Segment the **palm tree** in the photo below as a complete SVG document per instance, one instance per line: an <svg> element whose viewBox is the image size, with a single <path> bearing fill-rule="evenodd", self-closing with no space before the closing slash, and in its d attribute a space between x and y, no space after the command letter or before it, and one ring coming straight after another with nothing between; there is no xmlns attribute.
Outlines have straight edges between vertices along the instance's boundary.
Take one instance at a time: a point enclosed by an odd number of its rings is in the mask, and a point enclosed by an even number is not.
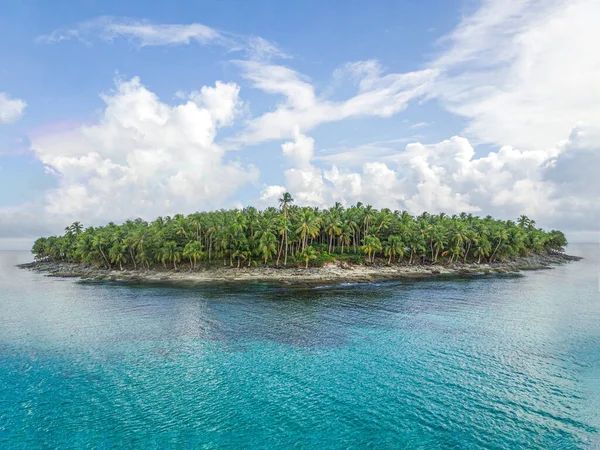
<svg viewBox="0 0 600 450"><path fill-rule="evenodd" d="M262 255L264 259L264 264L267 264L267 261L275 254L276 250L276 246L277 240L275 235L270 232L265 232L261 237L259 241L259 251Z"/></svg>
<svg viewBox="0 0 600 450"><path fill-rule="evenodd" d="M334 236L339 236L342 231L342 224L340 220L337 216L333 216L328 218L325 228L325 232L329 235L329 242L328 253L332 253L333 242Z"/></svg>
<svg viewBox="0 0 600 450"><path fill-rule="evenodd" d="M308 244L308 237L314 238L319 232L320 221L313 211L305 208L302 211L299 218L299 225L295 232L301 237L302 247L302 252L305 251Z"/></svg>
<svg viewBox="0 0 600 450"><path fill-rule="evenodd" d="M364 244L361 248L363 252L368 255L368 262L373 263L375 256L377 252L382 250L382 246L380 240L375 236L366 236L364 239Z"/></svg>
<svg viewBox="0 0 600 450"><path fill-rule="evenodd" d="M375 213L372 206L371 205L367 205L364 210L363 214L364 234L366 236L368 231L370 227L370 225L374 217L374 213Z"/></svg>
<svg viewBox="0 0 600 450"><path fill-rule="evenodd" d="M530 229L530 228L535 222L530 219L525 215L521 215L517 220L518 226L522 229Z"/></svg>
<svg viewBox="0 0 600 450"><path fill-rule="evenodd" d="M490 258L493 261L496 254L502 243L508 239L508 233L506 229L500 227L496 227L493 232L492 237L497 243L497 244Z"/></svg>
<svg viewBox="0 0 600 450"><path fill-rule="evenodd" d="M289 192L285 192L279 200L282 213L283 213L284 224L283 228L284 232L283 240L285 241L284 246L285 246L284 255L284 266L288 265L287 264L288 248L288 238L289 230L287 222L288 222L288 206L295 201L294 200ZM279 261L278 259L277 265L279 265Z"/></svg>
<svg viewBox="0 0 600 450"><path fill-rule="evenodd" d="M126 261L127 255L127 248L124 244L119 242L115 242L112 246L109 251L109 255L112 263L117 264L118 262L121 272L123 269L122 263Z"/></svg>
<svg viewBox="0 0 600 450"><path fill-rule="evenodd" d="M402 241L400 236L393 235L388 238L384 251L386 256L388 256L388 264L391 264L392 259L397 257L401 259L404 255L404 245Z"/></svg>
<svg viewBox="0 0 600 450"><path fill-rule="evenodd" d="M277 224L277 233L281 238L278 251L277 256L276 266L279 266L280 259L285 247L286 252L288 246L287 241L289 233L289 225L286 217L281 217ZM284 266L287 262L287 259L284 255Z"/></svg>
<svg viewBox="0 0 600 450"><path fill-rule="evenodd" d="M77 237L83 232L83 226L79 221L75 221L69 228L69 231Z"/></svg>
<svg viewBox="0 0 600 450"><path fill-rule="evenodd" d="M188 236L187 225L185 218L182 216L177 216L174 220L174 225L175 233L179 236L186 237Z"/></svg>
<svg viewBox="0 0 600 450"><path fill-rule="evenodd" d="M311 246L309 246L299 255L301 256L301 260L305 262L305 269L309 269L308 268L309 261L316 259L317 257L315 249Z"/></svg>
<svg viewBox="0 0 600 450"><path fill-rule="evenodd" d="M481 257L488 257L490 253L491 249L491 244L486 236L482 235L477 237L474 241L473 248L474 246L473 252L474 256L478 258L477 261L478 264L481 263Z"/></svg>
<svg viewBox="0 0 600 450"><path fill-rule="evenodd" d="M104 250L108 245L108 241L107 237L104 233L100 233L95 235L92 239L92 245L95 250L99 251L103 258L109 270L111 267L110 263L104 251Z"/></svg>
<svg viewBox="0 0 600 450"><path fill-rule="evenodd" d="M289 254L300 262L308 247L313 248L307 252L339 254L338 260L344 259L343 253L366 254L366 262L373 263L383 249L388 262L402 259L405 251L409 256L408 263L429 257L438 263L451 264L461 259L462 263L500 260L512 256L523 256L533 252L562 251L567 241L560 231L547 232L534 226L536 222L523 215L515 221L496 221L490 216L483 218L464 213L452 216L424 213L416 218L404 211L377 210L359 203L346 209L339 203L328 209L295 206L291 195L285 193L280 200L280 208L267 208L262 211L252 207L241 209L193 213L187 216L161 217L149 223L141 219L129 220L121 225L110 223L103 227L84 227L78 221L64 229L64 235L41 238L35 241L32 251L36 259L91 264L110 269L115 265L124 270L130 267L137 270L139 265L148 269L157 264L172 264L176 269L182 257L189 261L191 269L195 269L206 248L208 265L212 264L213 257L223 258L223 264L233 266L235 259L239 268L245 262L249 266L259 260L264 264L286 262Z"/></svg>
<svg viewBox="0 0 600 450"><path fill-rule="evenodd" d="M203 250L203 246L201 242L195 241L189 241L185 246L183 252L183 257L188 258L190 262L190 269L196 269L196 264L198 260L202 257L204 253Z"/></svg>
<svg viewBox="0 0 600 450"><path fill-rule="evenodd" d="M447 242L446 233L445 228L441 225L437 225L432 228L431 233L431 237L432 247L435 248L435 257L433 254L433 248L432 251L432 257L433 261L437 261L438 256L445 246Z"/></svg>
<svg viewBox="0 0 600 450"><path fill-rule="evenodd" d="M177 270L177 264L181 259L181 253L180 253L176 242L172 241L166 241L162 247L161 256L161 260L165 265L167 262L171 263L172 261L175 270Z"/></svg>
<svg viewBox="0 0 600 450"><path fill-rule="evenodd" d="M354 247L354 252L357 253L358 242L356 234L359 232L360 228L358 224L355 219L356 214L354 210L357 208L353 207L347 211L344 221L348 231L352 237L352 243Z"/></svg>
<svg viewBox="0 0 600 450"><path fill-rule="evenodd" d="M345 245L346 246L350 247L352 240L351 232L348 225L343 225L342 230L339 236L339 241L341 245L341 253L345 253L344 252Z"/></svg>

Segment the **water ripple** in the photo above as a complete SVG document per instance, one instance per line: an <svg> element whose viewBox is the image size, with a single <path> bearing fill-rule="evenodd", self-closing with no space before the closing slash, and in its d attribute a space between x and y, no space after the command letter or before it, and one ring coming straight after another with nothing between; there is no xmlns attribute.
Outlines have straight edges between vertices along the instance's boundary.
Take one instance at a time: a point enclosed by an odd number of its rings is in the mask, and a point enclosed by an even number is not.
<svg viewBox="0 0 600 450"><path fill-rule="evenodd" d="M596 448L600 442L600 314L596 267L591 259L586 263L515 277L487 277L464 280L378 283L294 290L264 285L207 286L202 288L151 287L51 279L3 265L0 271L0 448L62 447L256 448L478 448L501 449L528 448Z"/></svg>

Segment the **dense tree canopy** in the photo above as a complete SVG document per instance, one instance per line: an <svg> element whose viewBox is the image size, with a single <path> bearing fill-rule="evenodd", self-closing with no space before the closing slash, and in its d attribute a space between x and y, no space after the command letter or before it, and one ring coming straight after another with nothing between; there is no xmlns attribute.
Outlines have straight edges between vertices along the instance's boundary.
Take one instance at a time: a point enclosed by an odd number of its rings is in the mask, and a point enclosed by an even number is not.
<svg viewBox="0 0 600 450"><path fill-rule="evenodd" d="M66 228L64 235L38 239L31 250L37 259L61 260L110 268L150 268L157 265L177 269L183 266L191 270L216 264L237 267L260 265L288 266L292 264L306 267L337 259L367 264L376 262L412 264L487 262L500 261L508 257L526 255L532 252L561 251L566 244L565 236L559 231L546 232L536 227L534 221L523 215L516 222L496 220L490 217L481 218L465 213L456 216L422 214L414 218L406 212L375 209L369 205L357 204L346 209L339 202L328 209L295 206L291 194L285 193L280 200L280 208L268 208L263 211L252 208L193 213L187 216L160 217L151 223L138 219L119 225L110 222L107 226L85 228L78 221Z"/></svg>

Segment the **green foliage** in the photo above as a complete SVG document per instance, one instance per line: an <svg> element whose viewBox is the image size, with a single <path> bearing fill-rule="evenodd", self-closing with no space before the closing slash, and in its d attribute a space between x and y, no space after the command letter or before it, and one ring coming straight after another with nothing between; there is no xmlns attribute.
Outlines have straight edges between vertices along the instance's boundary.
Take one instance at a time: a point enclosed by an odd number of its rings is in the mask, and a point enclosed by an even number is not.
<svg viewBox="0 0 600 450"><path fill-rule="evenodd" d="M362 257L357 255L352 257L351 261L353 264L360 265L364 264L364 258Z"/></svg>
<svg viewBox="0 0 600 450"><path fill-rule="evenodd" d="M322 252L317 252L316 256L312 264L313 265L317 267L321 267L326 263L331 262L335 262L337 258L336 259L336 255L331 254L326 251L320 251Z"/></svg>
<svg viewBox="0 0 600 450"><path fill-rule="evenodd" d="M535 222L523 215L516 222L496 220L490 217L481 218L464 213L458 216L424 214L414 217L405 212L375 209L369 205L358 204L347 208L338 203L326 210L294 205L292 197L286 193L280 200L280 208L268 208L262 211L252 208L199 212L186 216L160 217L150 223L141 219L85 229L79 221L67 227L64 235L38 238L31 249L36 259L67 261L123 270L159 267L194 270L201 264L207 266L218 264L234 267L250 267L254 265L287 265L293 261L302 266L318 266L337 260L360 264L376 262L418 264L423 262L452 263L475 263L499 261L509 257L526 255L532 252L562 251L567 242L563 233L555 230L547 232L535 227Z"/></svg>
<svg viewBox="0 0 600 450"><path fill-rule="evenodd" d="M297 259L300 261L304 262L305 266L305 268L308 268L309 262L313 260L317 259L317 253L315 249L311 246L307 246L303 252L297 254Z"/></svg>

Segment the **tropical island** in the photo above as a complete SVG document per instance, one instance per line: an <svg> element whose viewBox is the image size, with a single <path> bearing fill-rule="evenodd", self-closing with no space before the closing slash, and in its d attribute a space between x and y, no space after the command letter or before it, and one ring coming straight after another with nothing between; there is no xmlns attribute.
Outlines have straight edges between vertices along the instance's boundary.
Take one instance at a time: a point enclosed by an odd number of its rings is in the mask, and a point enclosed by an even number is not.
<svg viewBox="0 0 600 450"><path fill-rule="evenodd" d="M261 280L288 283L342 282L458 274L462 275L540 269L579 258L563 254L567 241L562 231L553 230L548 232L536 227L534 221L523 215L515 222L478 217L470 214L453 215L424 213L415 217L404 211L379 210L360 203L345 209L339 202L327 209L297 206L288 192L279 199L280 207L261 210L252 207L161 217L151 222L140 219L129 220L120 225L110 223L104 226L86 228L78 221L66 227L64 235L38 238L33 245L34 262L20 266L48 273L53 276L146 281L236 281Z"/></svg>

